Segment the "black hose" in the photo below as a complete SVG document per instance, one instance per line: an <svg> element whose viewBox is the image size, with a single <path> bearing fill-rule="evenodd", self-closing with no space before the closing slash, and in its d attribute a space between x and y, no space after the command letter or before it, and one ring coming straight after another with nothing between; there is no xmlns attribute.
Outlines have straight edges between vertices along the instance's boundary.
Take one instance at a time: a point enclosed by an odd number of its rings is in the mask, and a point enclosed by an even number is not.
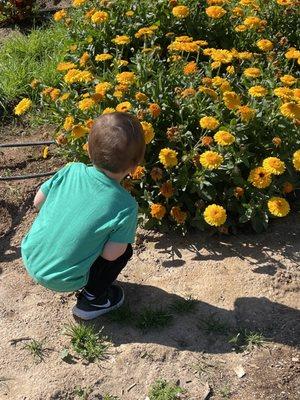
<svg viewBox="0 0 300 400"><path fill-rule="evenodd" d="M34 174L24 175L9 176L7 177L0 176L0 181L10 181L17 180L30 179L42 177L54 175L57 172L55 171L51 172Z"/></svg>
<svg viewBox="0 0 300 400"><path fill-rule="evenodd" d="M52 141L33 142L15 143L8 143L0 144L0 148L13 147L33 146L46 145L56 144L56 142L52 140Z"/></svg>

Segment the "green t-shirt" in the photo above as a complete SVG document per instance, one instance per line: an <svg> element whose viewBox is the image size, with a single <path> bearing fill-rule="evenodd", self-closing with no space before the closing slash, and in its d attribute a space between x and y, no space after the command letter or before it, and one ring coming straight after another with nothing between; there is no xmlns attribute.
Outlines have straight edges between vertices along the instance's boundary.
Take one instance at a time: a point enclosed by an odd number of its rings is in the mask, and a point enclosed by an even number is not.
<svg viewBox="0 0 300 400"><path fill-rule="evenodd" d="M81 163L70 163L60 170L50 179L41 185L41 191L47 197L31 228L23 240L21 246L22 257L26 268L30 275L39 283L48 288L56 291L65 292L77 290L86 285L91 265L102 252L104 246L107 241L122 243L134 243L137 220L137 204L133 197L117 182L95 168Z"/></svg>

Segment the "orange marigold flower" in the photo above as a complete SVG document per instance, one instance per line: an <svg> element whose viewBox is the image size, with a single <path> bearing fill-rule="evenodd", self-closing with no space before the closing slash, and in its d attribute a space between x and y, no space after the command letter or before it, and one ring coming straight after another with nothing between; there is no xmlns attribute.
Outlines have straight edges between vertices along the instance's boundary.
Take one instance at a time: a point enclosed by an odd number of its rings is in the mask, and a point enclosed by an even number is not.
<svg viewBox="0 0 300 400"><path fill-rule="evenodd" d="M165 198L169 198L173 196L174 192L173 186L171 181L167 181L162 184L160 188L160 194L162 194Z"/></svg>
<svg viewBox="0 0 300 400"><path fill-rule="evenodd" d="M181 210L180 207L176 206L173 206L170 212L171 217L180 225L184 224L187 218L187 213Z"/></svg>
<svg viewBox="0 0 300 400"><path fill-rule="evenodd" d="M236 187L234 190L234 196L237 198L241 198L244 194L245 191L244 188L240 187Z"/></svg>
<svg viewBox="0 0 300 400"><path fill-rule="evenodd" d="M283 193L287 194L293 192L295 189L294 185L291 183L287 181L285 183L284 181L283 188Z"/></svg>
<svg viewBox="0 0 300 400"><path fill-rule="evenodd" d="M149 110L153 118L157 118L160 115L161 111L161 110L160 106L156 103L151 103L149 106Z"/></svg>
<svg viewBox="0 0 300 400"><path fill-rule="evenodd" d="M163 172L161 168L155 167L151 170L150 177L151 175L151 177L154 181L158 181L162 179L163 175Z"/></svg>
<svg viewBox="0 0 300 400"><path fill-rule="evenodd" d="M160 220L165 216L166 212L166 207L159 203L152 203L150 206L150 212L152 217L156 219Z"/></svg>
<svg viewBox="0 0 300 400"><path fill-rule="evenodd" d="M140 180L145 174L145 167L141 166L137 166L136 168L131 174L132 179L136 180Z"/></svg>
<svg viewBox="0 0 300 400"><path fill-rule="evenodd" d="M201 140L202 145L208 147L213 143L213 138L210 136L203 136Z"/></svg>
<svg viewBox="0 0 300 400"><path fill-rule="evenodd" d="M184 66L183 71L185 76L186 75L190 75L196 73L198 69L197 67L197 63L194 61L192 61L188 63Z"/></svg>

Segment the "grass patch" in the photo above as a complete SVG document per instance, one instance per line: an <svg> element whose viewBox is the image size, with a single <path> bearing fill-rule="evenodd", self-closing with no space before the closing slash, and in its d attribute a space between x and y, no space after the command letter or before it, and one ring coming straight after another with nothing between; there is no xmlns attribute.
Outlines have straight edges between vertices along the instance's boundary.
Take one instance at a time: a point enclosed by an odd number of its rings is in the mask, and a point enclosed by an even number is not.
<svg viewBox="0 0 300 400"><path fill-rule="evenodd" d="M111 321L116 322L122 324L128 324L132 323L133 319L134 319L134 315L129 305L127 303L116 310L112 311L108 316Z"/></svg>
<svg viewBox="0 0 300 400"><path fill-rule="evenodd" d="M179 386L170 383L165 380L156 380L151 387L148 395L150 400L174 400L178 399L178 395L185 392L185 390Z"/></svg>
<svg viewBox="0 0 300 400"><path fill-rule="evenodd" d="M103 396L103 400L119 400L119 397L107 394L106 394Z"/></svg>
<svg viewBox="0 0 300 400"><path fill-rule="evenodd" d="M262 333L258 332L249 331L246 329L241 331L240 331L232 337L230 338L229 343L233 345L233 346L237 352L243 352L241 351L251 350L255 347L260 347L266 342L266 338L264 337Z"/></svg>
<svg viewBox="0 0 300 400"><path fill-rule="evenodd" d="M154 328L161 328L165 327L171 323L172 317L170 314L165 311L161 309L158 309L144 308L141 312L137 317L136 324L137 327L144 331L147 331Z"/></svg>
<svg viewBox="0 0 300 400"><path fill-rule="evenodd" d="M34 30L27 36L20 33L17 33L5 40L0 46L0 107L7 113L15 100L24 96L32 95L33 93L29 84L34 79L38 79L46 85L56 86L60 80L60 76L56 69L57 64L62 60L65 51L70 43L67 37L67 32L65 28L59 25L55 25L47 29L42 29Z"/></svg>
<svg viewBox="0 0 300 400"><path fill-rule="evenodd" d="M218 392L221 398L224 399L228 399L230 398L232 394L231 389L229 385L224 385L226 386L221 387Z"/></svg>
<svg viewBox="0 0 300 400"><path fill-rule="evenodd" d="M82 388L80 387L76 387L74 391L74 394L78 400L88 400L88 398L90 394L92 391L91 387Z"/></svg>
<svg viewBox="0 0 300 400"><path fill-rule="evenodd" d="M65 327L65 334L71 338L71 344L72 348L77 355L89 362L93 362L98 359L104 359L107 353L109 346L107 338L101 332L103 331L96 332L92 326L86 325L82 323L76 324L71 323Z"/></svg>
<svg viewBox="0 0 300 400"><path fill-rule="evenodd" d="M203 330L207 333L222 334L226 334L228 333L230 329L228 325L224 322L219 320L216 316L212 315L205 318L201 319L199 325L198 323L198 328Z"/></svg>
<svg viewBox="0 0 300 400"><path fill-rule="evenodd" d="M186 299L181 299L174 301L175 302L171 304L170 309L171 311L176 313L179 314L183 314L190 313L194 311L196 307L197 301L190 297Z"/></svg>
<svg viewBox="0 0 300 400"><path fill-rule="evenodd" d="M40 362L44 360L44 354L45 350L43 347L43 343L42 341L38 341L34 339L33 339L23 347L33 356L33 357L36 362Z"/></svg>

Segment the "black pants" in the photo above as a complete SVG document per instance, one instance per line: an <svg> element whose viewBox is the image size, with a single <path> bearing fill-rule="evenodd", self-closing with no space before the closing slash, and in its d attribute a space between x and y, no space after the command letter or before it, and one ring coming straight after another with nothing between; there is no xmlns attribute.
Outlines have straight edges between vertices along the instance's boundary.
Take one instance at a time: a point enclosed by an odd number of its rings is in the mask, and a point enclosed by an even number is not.
<svg viewBox="0 0 300 400"><path fill-rule="evenodd" d="M120 257L113 261L109 261L99 256L92 265L90 269L89 277L88 282L85 288L87 291L97 297L105 295L107 290L125 267L127 263L132 256L133 252L131 244L128 244L126 251Z"/></svg>

